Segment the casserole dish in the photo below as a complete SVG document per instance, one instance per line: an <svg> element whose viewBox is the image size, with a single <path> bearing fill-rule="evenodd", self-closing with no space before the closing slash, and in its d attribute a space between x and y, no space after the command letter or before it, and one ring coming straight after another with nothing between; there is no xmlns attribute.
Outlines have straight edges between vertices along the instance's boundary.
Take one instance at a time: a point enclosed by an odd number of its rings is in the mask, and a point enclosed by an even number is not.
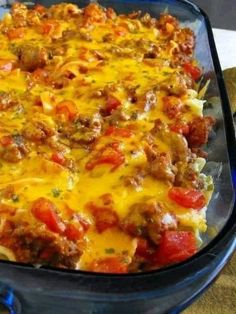
<svg viewBox="0 0 236 314"><path fill-rule="evenodd" d="M88 273L44 269L36 270L26 266L3 262L1 269L6 274L2 276L3 283L16 289L24 302L23 313L49 312L53 309L57 313L71 312L78 308L81 313L128 312L129 306L141 313L154 311L153 313L168 311L179 303L186 302L196 294L198 289L191 291L189 284L193 275L204 281L202 288L215 276L211 269L211 278L201 278L210 266L219 271L219 261L224 257L223 262L228 257L233 244L232 234L227 233L229 230L233 232L234 225L229 225L232 224L234 196L230 175L229 160L234 168L233 158L228 157L226 146L223 119L218 100L216 104L208 109L218 119L218 127L215 134L212 138L209 151L209 163L204 171L214 176L216 191L208 211L208 222L209 230L215 230L204 239L205 248L193 258L187 262L164 270L143 274L120 276L96 275ZM196 56L201 62L205 70L206 75L211 78L211 85L208 91L208 97L213 96L215 100L218 95L217 82L222 83L218 72L214 75L211 53L213 56L215 67L219 71L213 43L209 42L206 30L208 23L207 18L202 15L198 9L186 2L178 2L169 6L169 1L158 3L150 3L149 8L143 7L144 2L133 3L129 2L103 2L103 6L113 6L117 12L126 12L136 10L149 11L153 16L157 15L167 7L182 23L186 23L194 29L198 39L196 50ZM3 295L5 302L13 301L10 290L5 289ZM220 259L214 256L219 248L224 240L224 245L228 252L221 252ZM227 98L224 99L225 113L227 121L231 119L229 108L227 104ZM233 127L231 123L230 129L226 133L227 139L233 141ZM219 91L219 96L225 96L223 86ZM36 304L39 290L40 292L40 305ZM24 280L24 290L17 285ZM203 47L211 47L213 51L207 50L203 51ZM178 293L172 291L176 289L176 285L180 285ZM208 29L208 37L212 39L210 29ZM141 301L145 298L149 298L149 302ZM12 268L11 272L6 273L8 268ZM59 288L59 281L64 288ZM54 280L58 283L56 290ZM79 5L83 6L87 2L83 2ZM11 280L19 276L18 280ZM186 291L192 295L186 295ZM58 299L63 303L62 307ZM212 259L207 260L211 255ZM173 271L176 277L173 278ZM232 150L236 149L232 145ZM44 282L44 278L49 279ZM73 305L69 302L73 300ZM43 298L45 302L41 303ZM198 283L198 279L194 283Z"/></svg>

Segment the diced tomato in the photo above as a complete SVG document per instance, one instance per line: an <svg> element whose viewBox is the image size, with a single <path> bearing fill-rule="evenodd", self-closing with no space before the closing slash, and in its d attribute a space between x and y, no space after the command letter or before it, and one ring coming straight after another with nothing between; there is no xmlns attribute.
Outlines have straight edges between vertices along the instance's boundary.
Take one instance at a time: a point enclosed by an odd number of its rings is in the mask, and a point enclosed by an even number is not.
<svg viewBox="0 0 236 314"><path fill-rule="evenodd" d="M62 152L54 152L53 154L52 152L51 159L51 160L61 165L64 165L66 160Z"/></svg>
<svg viewBox="0 0 236 314"><path fill-rule="evenodd" d="M77 116L78 112L76 104L73 101L69 100L64 100L57 104L56 109L56 113L59 114L63 114L67 120L73 121L76 116Z"/></svg>
<svg viewBox="0 0 236 314"><path fill-rule="evenodd" d="M0 142L2 146L6 147L14 143L12 136L8 135L1 137Z"/></svg>
<svg viewBox="0 0 236 314"><path fill-rule="evenodd" d="M106 130L104 134L107 135L111 135L120 137L124 137L126 138L131 137L133 133L132 132L130 129L124 128L120 128L113 126L109 126Z"/></svg>
<svg viewBox="0 0 236 314"><path fill-rule="evenodd" d="M189 133L189 125L186 123L182 122L178 122L176 123L171 125L170 128L171 131L184 135L190 134Z"/></svg>
<svg viewBox="0 0 236 314"><path fill-rule="evenodd" d="M66 228L64 234L69 240L74 241L81 239L84 235L85 232L83 226L78 223L76 224L72 223L70 223L66 225Z"/></svg>
<svg viewBox="0 0 236 314"><path fill-rule="evenodd" d="M204 195L201 191L193 189L178 187L174 187L169 190L168 195L172 200L181 206L188 208L192 208L198 210L202 208L206 205L206 199Z"/></svg>
<svg viewBox="0 0 236 314"><path fill-rule="evenodd" d="M192 80L197 80L201 77L202 73L201 69L199 67L192 65L194 64L189 63L185 63L183 67L185 72L189 74L190 74L190 76L194 79Z"/></svg>
<svg viewBox="0 0 236 314"><path fill-rule="evenodd" d="M0 71L8 72L12 71L13 67L13 62L12 60L8 60L0 59Z"/></svg>
<svg viewBox="0 0 236 314"><path fill-rule="evenodd" d="M48 21L44 21L41 25L40 27L40 31L42 34L49 35L47 34L52 34L58 26L58 22L54 20L46 20Z"/></svg>
<svg viewBox="0 0 236 314"><path fill-rule="evenodd" d="M119 218L117 214L112 208L106 207L100 207L95 204L93 202L89 202L86 207L91 211L95 221L96 228L99 233L101 233L110 228L118 226L119 222Z"/></svg>
<svg viewBox="0 0 236 314"><path fill-rule="evenodd" d="M87 221L83 218L82 217L77 215L77 217L76 217L78 220L81 226L83 227L85 233L88 229L89 229L90 225L88 221Z"/></svg>
<svg viewBox="0 0 236 314"><path fill-rule="evenodd" d="M87 170L92 170L97 166L103 164L109 164L113 166L111 170L113 171L123 163L124 163L125 159L125 158L123 154L120 150L118 145L117 144L119 143L111 143L99 151L91 160L87 162L85 166Z"/></svg>
<svg viewBox="0 0 236 314"><path fill-rule="evenodd" d="M24 37L24 28L22 27L18 27L20 28L11 28L7 33L7 37L8 35L9 40L19 39Z"/></svg>
<svg viewBox="0 0 236 314"><path fill-rule="evenodd" d="M105 111L106 109L107 114L111 114L112 110L116 110L121 104L120 100L113 96L108 96L106 100Z"/></svg>
<svg viewBox="0 0 236 314"><path fill-rule="evenodd" d="M197 252L197 246L195 237L193 232L187 231L172 231L168 230L170 231L165 231L162 235L157 252L154 254L153 259L157 265L163 266L183 261L187 259L193 255Z"/></svg>
<svg viewBox="0 0 236 314"><path fill-rule="evenodd" d="M57 213L57 209L55 205L49 200L45 198L41 197L34 201L31 208L31 211L34 217L44 223L48 228L50 230L54 232L62 234L65 230L66 229L65 225L60 218Z"/></svg>
<svg viewBox="0 0 236 314"><path fill-rule="evenodd" d="M119 257L106 257L108 258L97 259L99 260L94 260L91 264L89 268L89 270L96 272L103 273L126 273L128 272L127 265L123 263L122 262Z"/></svg>

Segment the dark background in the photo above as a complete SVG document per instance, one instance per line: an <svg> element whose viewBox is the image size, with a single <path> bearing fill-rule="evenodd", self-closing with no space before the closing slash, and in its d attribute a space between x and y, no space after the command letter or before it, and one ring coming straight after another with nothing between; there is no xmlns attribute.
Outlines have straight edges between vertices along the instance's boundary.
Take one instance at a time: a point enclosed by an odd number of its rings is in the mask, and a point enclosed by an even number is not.
<svg viewBox="0 0 236 314"><path fill-rule="evenodd" d="M199 6L206 12L210 19L211 23L213 27L225 29L236 30L236 0L191 0L191 1Z"/></svg>

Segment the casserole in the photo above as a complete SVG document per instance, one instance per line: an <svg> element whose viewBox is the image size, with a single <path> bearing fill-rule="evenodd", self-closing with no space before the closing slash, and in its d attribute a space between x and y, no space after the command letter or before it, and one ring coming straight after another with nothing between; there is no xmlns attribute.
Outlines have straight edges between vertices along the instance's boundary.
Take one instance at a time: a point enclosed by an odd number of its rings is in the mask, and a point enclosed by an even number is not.
<svg viewBox="0 0 236 314"><path fill-rule="evenodd" d="M181 302L172 299L173 303L167 300L171 295L175 284L180 284L180 278L184 279L182 283L182 287L174 297L188 301L189 297L180 295L185 292L186 287L193 297L196 292L190 291L188 284L190 281L190 274L193 275L198 268L197 276L201 277L212 265L218 271L219 258L224 257L223 262L227 259L232 248L232 236L228 234L228 239L226 236L227 230L233 232L233 227L232 218L234 214L233 207L234 197L230 177L230 171L228 163L228 158L225 147L221 147L225 135L221 126L217 131L217 137L213 138L211 142L212 147L216 144L218 151L212 149L209 153L209 159L213 166L219 167L219 162L222 162L222 172L216 171L215 178L219 177L219 181L215 180L216 184L216 192L221 196L214 199L209 210L209 216L208 221L211 226L215 228L218 234L211 243L192 259L183 264L160 271L141 275L140 274L127 276L124 278L117 276L106 276L80 273L76 274L64 271L60 271L34 270L27 267L19 267L6 262L2 264L1 271L5 270L4 283L9 284L13 287L17 287L17 282L13 283L9 276L9 271L6 277L7 266L12 268L18 276L28 273L35 272L35 287L42 289L43 280L41 280L46 272L49 280L47 284L51 286L53 276L59 280L63 278L63 286L67 286L66 291L58 289L52 293L52 285L49 292L44 291L40 297L41 301L43 294L46 302L53 304L57 297L72 299L76 298L78 306L84 305L84 312L93 311L93 302L86 303L86 297L90 296L95 303L97 302L94 312L113 311L116 302L123 300L116 309L117 313L123 310L128 312L128 306L133 305L132 311L136 309L142 313L146 311L150 312L153 307L153 313L162 312ZM207 34L203 32L205 25L208 25L207 18L202 16L197 8L185 2L181 2L168 8L183 22L187 20L193 23L196 27L197 37L201 44L197 44L196 57L201 60L206 72L211 76L211 85L207 94L217 96L216 79L215 73L211 73L213 66L210 52L202 51L203 43L209 48L209 43L207 38ZM125 7L120 7L121 3L108 3L119 10L134 10L139 9L142 2L138 3L132 3L127 2ZM157 8L156 3L150 2L150 8L152 15L157 14L157 9L161 11L164 9L163 5L169 5L168 1L161 4ZM228 253L222 252L218 257L213 258L216 246L219 249L223 241ZM31 289L31 295L24 294L26 303L30 301L32 306L36 299L36 293ZM226 97L224 105L226 120L232 121ZM233 127L231 124L227 134L227 139L234 140L233 133ZM214 44L210 43L215 64L218 70L217 58L214 49ZM72 307L67 302L60 311L72 310ZM153 299L148 304L140 300L148 297ZM28 305L24 312L33 313L34 310ZM160 306L160 300L153 298L162 295L163 301ZM207 266L201 268L211 255L212 261L208 261ZM225 96L224 86L220 91L220 96ZM26 285L32 284L28 278L24 277ZM210 236L204 240L206 245L210 242L211 238ZM87 282L90 287L79 286L83 282ZM221 123L221 115L220 110L214 114L219 114L218 119ZM170 278L172 271L176 274L175 278ZM72 289L73 283L75 284L74 288L81 287L76 291ZM76 276L76 283L69 280ZM212 40L212 34L208 28L209 35ZM233 159L230 159L232 167L234 167ZM165 290L170 283L170 290L166 291ZM107 290L112 293L102 294ZM107 297L112 302L106 303ZM212 167L209 167L208 171L212 171ZM203 287L207 284L206 278ZM210 274L214 278L214 272ZM231 147L232 152L234 151L234 147ZM47 293L52 295L46 297ZM36 312L40 310L37 306ZM173 281L168 284L168 280ZM145 291L144 295L140 291ZM222 83L220 78L217 79ZM221 144L217 146L217 142ZM198 19L196 23L196 16ZM96 293L97 288L99 292ZM60 305L57 312L59 312Z"/></svg>
<svg viewBox="0 0 236 314"><path fill-rule="evenodd" d="M201 242L200 234L206 231L206 209L213 192L212 177L202 173L205 162L203 146L207 142L216 119L202 114L204 102L202 98L207 84L197 92L201 77L201 70L192 56L195 43L194 35L190 28L179 27L179 23L172 15L162 14L159 19L137 12L127 15L117 15L111 7L106 10L93 3L82 10L72 4L58 4L47 9L38 5L30 11L25 5L16 3L0 24L2 47L0 51L1 68L0 86L1 127L0 131L1 185L1 196L0 209L1 217L0 240L1 250L12 260L36 265L114 273L130 273L151 270L185 260L196 252Z"/></svg>

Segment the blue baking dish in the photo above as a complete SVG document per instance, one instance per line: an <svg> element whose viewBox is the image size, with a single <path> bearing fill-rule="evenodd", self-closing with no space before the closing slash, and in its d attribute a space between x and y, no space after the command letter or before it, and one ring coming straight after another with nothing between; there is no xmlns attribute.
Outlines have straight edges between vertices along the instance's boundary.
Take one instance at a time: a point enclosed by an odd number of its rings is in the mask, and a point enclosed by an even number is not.
<svg viewBox="0 0 236 314"><path fill-rule="evenodd" d="M11 313L22 314L67 314L78 313L117 314L134 313L139 314L178 313L190 304L211 284L227 262L235 249L236 215L235 196L236 174L236 149L233 122L210 23L206 14L194 4L184 0L104 0L99 2L105 7L113 7L118 13L125 13L139 10L150 13L153 17L158 17L160 13L166 10L179 19L181 23L193 29L196 35L196 57L204 68L204 81L210 79L210 84L206 96L207 103L206 110L208 114L216 117L217 123L207 148L208 154L208 162L204 171L214 177L215 191L207 212L208 226L209 232L204 238L202 249L190 259L177 265L163 269L144 273L121 275L115 275L97 274L88 272L46 268L37 269L30 265L4 261L0 261L0 303ZM11 4L1 0L0 15L9 10ZM47 6L61 2L51 0L35 2ZM90 1L81 0L77 1L69 1L77 4L81 7L87 5ZM34 5L30 1L27 5Z"/></svg>

